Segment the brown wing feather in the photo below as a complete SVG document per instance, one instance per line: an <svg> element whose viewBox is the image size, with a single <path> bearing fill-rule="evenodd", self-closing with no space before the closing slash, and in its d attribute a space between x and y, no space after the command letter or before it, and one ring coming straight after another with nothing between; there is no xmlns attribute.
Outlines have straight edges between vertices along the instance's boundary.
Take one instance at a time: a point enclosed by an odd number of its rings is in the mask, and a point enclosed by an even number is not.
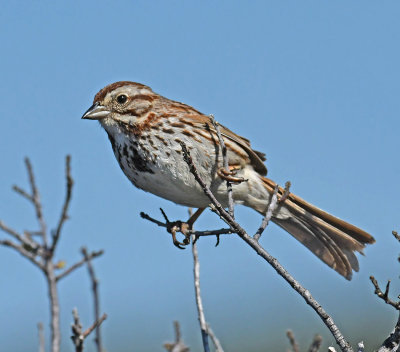
<svg viewBox="0 0 400 352"><path fill-rule="evenodd" d="M263 162L266 160L265 154L261 152L253 150L248 139L238 135L219 123L221 135L233 142L243 150L249 156L250 163L259 174L263 176L267 175L267 169ZM214 138L218 138L216 132L210 120L210 117L203 114L192 107L183 103L169 100L173 105L175 110L178 109L183 113L181 118L184 123L197 126L212 132L215 134Z"/></svg>

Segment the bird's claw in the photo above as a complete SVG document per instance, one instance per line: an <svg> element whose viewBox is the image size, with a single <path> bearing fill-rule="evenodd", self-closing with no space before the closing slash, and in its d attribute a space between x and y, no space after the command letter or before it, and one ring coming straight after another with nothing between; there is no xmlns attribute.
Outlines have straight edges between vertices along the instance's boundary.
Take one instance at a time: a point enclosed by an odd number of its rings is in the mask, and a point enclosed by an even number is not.
<svg viewBox="0 0 400 352"><path fill-rule="evenodd" d="M190 241L190 235L188 231L190 226L186 223L181 221L176 221L174 222L169 222L167 227L167 231L172 234L173 243L177 248L182 249L186 249L183 246L189 245ZM185 237L183 241L183 242L178 241L176 237L176 232L181 232Z"/></svg>
<svg viewBox="0 0 400 352"><path fill-rule="evenodd" d="M228 181L232 183L239 184L247 180L242 177L237 177L235 176L237 172L238 169L234 168L233 168L229 171L228 172L225 168L221 168L217 170L217 175L224 180Z"/></svg>

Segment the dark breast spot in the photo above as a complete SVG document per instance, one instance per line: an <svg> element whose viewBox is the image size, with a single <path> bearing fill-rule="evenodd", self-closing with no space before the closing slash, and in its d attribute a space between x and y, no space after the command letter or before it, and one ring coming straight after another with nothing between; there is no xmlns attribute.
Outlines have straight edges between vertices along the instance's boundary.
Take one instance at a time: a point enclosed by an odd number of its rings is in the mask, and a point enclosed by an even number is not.
<svg viewBox="0 0 400 352"><path fill-rule="evenodd" d="M154 163L153 159L148 151L139 150L140 147L136 141L127 141L123 145L119 145L115 143L115 139L109 134L109 138L113 148L116 157L119 163L121 168L124 172L128 171L124 165L124 161L128 166L129 171L133 172L140 172L155 173L150 167L151 163L155 164Z"/></svg>

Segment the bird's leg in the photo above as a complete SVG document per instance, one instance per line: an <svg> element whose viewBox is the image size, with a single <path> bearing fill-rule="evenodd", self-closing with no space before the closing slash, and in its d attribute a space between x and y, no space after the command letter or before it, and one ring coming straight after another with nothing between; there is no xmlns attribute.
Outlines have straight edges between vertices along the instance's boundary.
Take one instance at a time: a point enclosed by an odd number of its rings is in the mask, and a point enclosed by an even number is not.
<svg viewBox="0 0 400 352"><path fill-rule="evenodd" d="M242 177L235 177L235 176L237 172L240 168L235 166L229 166L229 171L228 171L224 168L223 167L217 170L217 175L224 180L232 183L239 184L242 182L247 181Z"/></svg>

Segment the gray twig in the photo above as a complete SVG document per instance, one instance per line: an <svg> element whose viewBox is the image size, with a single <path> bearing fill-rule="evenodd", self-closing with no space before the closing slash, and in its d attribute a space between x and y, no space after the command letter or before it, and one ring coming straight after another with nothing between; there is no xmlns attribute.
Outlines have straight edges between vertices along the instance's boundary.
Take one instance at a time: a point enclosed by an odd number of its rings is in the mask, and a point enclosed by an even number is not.
<svg viewBox="0 0 400 352"><path fill-rule="evenodd" d="M207 324L205 318L200 289L200 265L198 257L197 245L195 242L195 238L192 234L192 250L194 266L193 273L194 271L194 276L195 296L197 309L198 311L198 315L200 326L202 336L203 346L205 352L209 352L210 351L208 339L208 335Z"/></svg>
<svg viewBox="0 0 400 352"><path fill-rule="evenodd" d="M215 352L224 352L224 351L221 344L219 340L214 333L209 324L207 324L207 330L208 334L210 337L213 343L215 348Z"/></svg>
<svg viewBox="0 0 400 352"><path fill-rule="evenodd" d="M190 349L185 345L182 339L181 335L180 326L178 321L174 321L175 339L175 341L171 343L166 343L163 345L165 349L169 352L189 352Z"/></svg>
<svg viewBox="0 0 400 352"><path fill-rule="evenodd" d="M36 213L36 217L39 223L41 235L43 240L44 247L47 248L47 226L43 216L42 205L40 199L40 195L36 184L32 166L30 162L29 158L25 157L25 162L28 174L32 195L28 198L33 202Z"/></svg>
<svg viewBox="0 0 400 352"><path fill-rule="evenodd" d="M72 313L73 313L74 322L71 327L72 331L72 335L71 338L75 347L75 351L78 352L82 352L84 347L84 341L92 331L102 324L105 319L107 318L107 314L104 314L97 320L87 329L84 331L82 331L82 327L78 313L78 309L74 308Z"/></svg>
<svg viewBox="0 0 400 352"><path fill-rule="evenodd" d="M88 270L92 285L93 296L94 302L94 320L99 322L100 314L100 305L98 287L98 280L95 274L93 266L91 262L91 258L84 246L81 250L87 265ZM96 330L96 334L95 341L97 348L98 352L103 352L101 337L101 332L100 325L97 325Z"/></svg>
<svg viewBox="0 0 400 352"><path fill-rule="evenodd" d="M289 329L286 333L286 334L288 338L293 351L294 352L299 352L299 346L292 331L290 330Z"/></svg>
<svg viewBox="0 0 400 352"><path fill-rule="evenodd" d="M37 324L38 330L39 346L38 351L41 352L45 352L45 344L44 329L43 324L40 322Z"/></svg>
<svg viewBox="0 0 400 352"><path fill-rule="evenodd" d="M19 242L19 244L9 240L0 240L0 245L14 249L42 270L46 280L50 304L50 316L51 352L59 352L61 339L59 318L60 312L57 285L57 281L72 272L86 262L85 258L82 262L77 263L57 276L54 271L58 268L58 264L53 262L53 258L63 225L67 217L67 213L72 193L72 189L73 181L71 176L70 163L70 156L66 156L66 178L67 188L66 197L62 209L61 216L54 234L52 244L48 248L48 241L47 226L44 217L38 188L36 184L35 177L31 163L29 159L25 157L25 163L28 175L31 191L31 195L18 186L13 186L13 190L22 196L33 204L40 231L24 231L24 235L20 234L0 221L0 228ZM89 260L103 253L102 251L94 252L88 256ZM37 241L32 238L32 234L40 234L42 241Z"/></svg>
<svg viewBox="0 0 400 352"><path fill-rule="evenodd" d="M86 258L84 258L78 262L74 264L58 275L55 277L56 281L58 281L61 279L62 279L68 275L72 272L80 267L84 264L86 263ZM102 255L105 252L102 250L98 250L100 251L94 251L89 254L88 257L89 260L93 259Z"/></svg>
<svg viewBox="0 0 400 352"><path fill-rule="evenodd" d="M217 122L212 114L209 117L216 131L221 149L222 152L223 162L224 169L228 172L230 172L228 159L227 154L227 149L222 136L219 126L218 122ZM234 207L233 194L232 183L228 180L226 180L227 187L228 203L228 207L230 215L234 218Z"/></svg>
<svg viewBox="0 0 400 352"><path fill-rule="evenodd" d="M270 219L271 221L272 216L278 205L278 198L277 198L279 187L277 184L271 197L269 205L268 205L266 214L263 219L261 225L253 237L256 241L258 241L266 227L268 226Z"/></svg>
<svg viewBox="0 0 400 352"><path fill-rule="evenodd" d="M389 294L390 286L391 281L389 279L386 285L385 292L382 292L382 291L379 286L377 281L374 276L370 276L370 279L375 288L375 294L380 298L387 304L393 306L396 310L400 310L400 301L394 301L389 298Z"/></svg>
<svg viewBox="0 0 400 352"><path fill-rule="evenodd" d="M66 195L61 214L57 227L53 235L53 240L49 251L51 256L53 256L60 236L63 225L68 218L67 214L72 194L72 190L74 181L71 176L71 159L70 155L67 155L66 160Z"/></svg>
<svg viewBox="0 0 400 352"><path fill-rule="evenodd" d="M313 340L310 346L308 351L311 352L318 352L320 350L322 343L322 336L317 334L318 335L315 335Z"/></svg>
<svg viewBox="0 0 400 352"><path fill-rule="evenodd" d="M353 352L353 350L340 331L330 316L314 298L312 297L310 292L306 289L286 271L280 263L273 257L253 238L247 234L247 233L231 216L221 205L215 197L209 188L201 178L195 166L188 150L184 143L180 143L182 148L184 159L188 165L191 172L200 186L201 186L204 192L209 198L215 209L222 218L231 228L235 232L252 248L276 270L278 274L286 280L293 289L303 297L307 304L311 306L329 329L342 351L349 352Z"/></svg>
<svg viewBox="0 0 400 352"><path fill-rule="evenodd" d="M196 237L210 236L217 235L226 235L233 234L232 229L228 228L221 228L223 229L211 230L199 231L191 229L187 230L187 233ZM151 217L147 214L141 211L140 215L142 218L154 223L161 227L167 228L169 223L160 221Z"/></svg>

